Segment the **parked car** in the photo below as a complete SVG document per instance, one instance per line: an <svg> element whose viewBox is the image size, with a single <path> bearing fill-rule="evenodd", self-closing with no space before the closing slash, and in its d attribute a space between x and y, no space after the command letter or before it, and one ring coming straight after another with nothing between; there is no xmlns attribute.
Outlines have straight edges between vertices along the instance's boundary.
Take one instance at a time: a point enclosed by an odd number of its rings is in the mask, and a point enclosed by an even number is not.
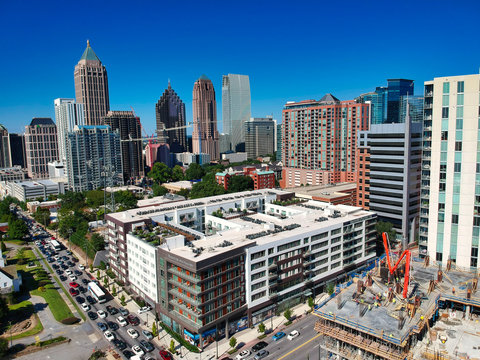
<svg viewBox="0 0 480 360"><path fill-rule="evenodd" d="M145 340L141 339L143 340L140 340L140 345L147 351L145 352L150 352L154 350L154 346L149 342Z"/></svg>
<svg viewBox="0 0 480 360"><path fill-rule="evenodd" d="M85 299L84 298L80 296L76 296L76 298L75 298L78 303L81 304L85 303Z"/></svg>
<svg viewBox="0 0 480 360"><path fill-rule="evenodd" d="M106 308L107 312L111 315L116 315L118 312L118 310L114 307L110 305L107 305Z"/></svg>
<svg viewBox="0 0 480 360"><path fill-rule="evenodd" d="M127 320L131 325L136 326L140 324L140 322L139 318L135 316L132 314L131 314L127 316Z"/></svg>
<svg viewBox="0 0 480 360"><path fill-rule="evenodd" d="M287 335L288 340L292 340L300 335L298 331L296 330L292 330L294 331L290 332L288 336Z"/></svg>
<svg viewBox="0 0 480 360"><path fill-rule="evenodd" d="M89 281L86 279L82 279L82 283L85 285L88 285Z"/></svg>
<svg viewBox="0 0 480 360"><path fill-rule="evenodd" d="M71 282L70 281L69 286L73 288L78 288L79 284L75 282Z"/></svg>
<svg viewBox="0 0 480 360"><path fill-rule="evenodd" d="M142 332L143 336L149 340L152 340L153 339L153 335L150 331L144 330L142 330Z"/></svg>
<svg viewBox="0 0 480 360"><path fill-rule="evenodd" d="M87 314L90 319L92 320L96 320L98 317L98 316L95 312L89 311Z"/></svg>
<svg viewBox="0 0 480 360"><path fill-rule="evenodd" d="M112 331L118 330L119 326L118 324L112 321L108 321L107 324L109 328L109 329L114 330Z"/></svg>
<svg viewBox="0 0 480 360"><path fill-rule="evenodd" d="M162 360L173 360L173 358L170 353L164 350L160 350L159 354Z"/></svg>
<svg viewBox="0 0 480 360"><path fill-rule="evenodd" d="M99 310L98 309L97 314L101 319L106 318L107 315L105 311L101 310Z"/></svg>
<svg viewBox="0 0 480 360"><path fill-rule="evenodd" d="M87 292L87 288L86 290L83 286L80 286L76 289L80 290L78 291L83 294Z"/></svg>
<svg viewBox="0 0 480 360"><path fill-rule="evenodd" d="M238 355L237 353L236 359L238 360L241 360L246 359L249 355L250 357L251 353L250 350L245 350L241 351Z"/></svg>
<svg viewBox="0 0 480 360"><path fill-rule="evenodd" d="M96 301L93 297L92 298L89 294L86 298L88 302L92 305L96 303Z"/></svg>
<svg viewBox="0 0 480 360"><path fill-rule="evenodd" d="M269 352L266 350L261 350L254 356L254 360L259 360L264 358L269 355Z"/></svg>
<svg viewBox="0 0 480 360"><path fill-rule="evenodd" d="M84 271L85 270L85 266L82 264L81 264L78 266L80 270Z"/></svg>
<svg viewBox="0 0 480 360"><path fill-rule="evenodd" d="M136 345L132 346L132 351L133 351L135 355L142 356L145 354L145 353L140 346Z"/></svg>
<svg viewBox="0 0 480 360"><path fill-rule="evenodd" d="M72 281L78 280L76 279L78 278L74 275L69 275L69 279Z"/></svg>
<svg viewBox="0 0 480 360"><path fill-rule="evenodd" d="M255 352L256 352L266 347L267 345L268 347L268 343L265 342L265 341L261 341L259 342L252 347L252 351Z"/></svg>
<svg viewBox="0 0 480 360"><path fill-rule="evenodd" d="M121 308L118 309L122 316L126 316L130 313L129 312L128 310L121 307Z"/></svg>
<svg viewBox="0 0 480 360"><path fill-rule="evenodd" d="M120 317L117 317L116 321L121 325L119 326L127 326L128 324L128 323L122 316L118 316Z"/></svg>
<svg viewBox="0 0 480 360"><path fill-rule="evenodd" d="M127 349L123 351L122 350L123 355L128 359L129 359L135 355L133 352Z"/></svg>
<svg viewBox="0 0 480 360"><path fill-rule="evenodd" d="M75 288L71 288L70 287L69 292L72 296L76 296L80 294L79 293L78 290L74 289Z"/></svg>
<svg viewBox="0 0 480 360"><path fill-rule="evenodd" d="M103 330L103 332L107 330L108 328L106 324L102 322L98 322L97 325L102 332Z"/></svg>
<svg viewBox="0 0 480 360"><path fill-rule="evenodd" d="M127 346L125 342L122 340L118 339L114 339L113 342L116 348L120 350L120 351L125 350Z"/></svg>
<svg viewBox="0 0 480 360"><path fill-rule="evenodd" d="M60 280L63 281L67 281L67 277L64 275L60 275Z"/></svg>
<svg viewBox="0 0 480 360"><path fill-rule="evenodd" d="M91 306L85 303L82 303L81 306L84 311L89 311L91 307L89 307Z"/></svg>
<svg viewBox="0 0 480 360"><path fill-rule="evenodd" d="M143 306L145 307L141 307L138 311L138 314L141 314L147 312L151 310L151 307L149 306Z"/></svg>
<svg viewBox="0 0 480 360"><path fill-rule="evenodd" d="M104 331L104 335L107 340L109 341L113 341L115 338L115 336L111 331L107 330L108 331Z"/></svg>
<svg viewBox="0 0 480 360"><path fill-rule="evenodd" d="M272 340L276 341L281 339L282 338L286 336L287 335L283 332L277 332L277 333L273 335Z"/></svg>
<svg viewBox="0 0 480 360"><path fill-rule="evenodd" d="M128 335L134 339L136 339L139 335L138 331L134 330L136 329L130 328L127 331Z"/></svg>
<svg viewBox="0 0 480 360"><path fill-rule="evenodd" d="M82 276L83 273L82 272L78 270L74 270L74 274L77 276Z"/></svg>

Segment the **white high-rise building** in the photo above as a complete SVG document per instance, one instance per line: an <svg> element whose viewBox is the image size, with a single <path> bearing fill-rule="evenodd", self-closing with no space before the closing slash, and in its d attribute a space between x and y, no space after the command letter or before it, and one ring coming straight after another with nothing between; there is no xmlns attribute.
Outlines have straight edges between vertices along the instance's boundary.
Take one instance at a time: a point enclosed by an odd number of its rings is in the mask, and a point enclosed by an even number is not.
<svg viewBox="0 0 480 360"><path fill-rule="evenodd" d="M59 158L65 165L66 159L66 142L67 134L73 131L75 125L81 126L85 125L84 112L84 105L80 103L76 104L75 99L58 98L54 100L55 114L56 125L57 127L58 138Z"/></svg>
<svg viewBox="0 0 480 360"><path fill-rule="evenodd" d="M223 133L230 135L231 150L236 151L244 151L245 134L244 131L244 123L250 119L251 113L251 106L250 85L248 75L229 74L227 75L223 75L222 90L222 107Z"/></svg>
<svg viewBox="0 0 480 360"><path fill-rule="evenodd" d="M449 259L461 268L478 268L478 249L480 230L480 129L479 106L480 74L459 76L441 77L425 82L425 97L424 112L421 197L420 229L419 245L421 254L430 256L431 261L436 261L444 266Z"/></svg>

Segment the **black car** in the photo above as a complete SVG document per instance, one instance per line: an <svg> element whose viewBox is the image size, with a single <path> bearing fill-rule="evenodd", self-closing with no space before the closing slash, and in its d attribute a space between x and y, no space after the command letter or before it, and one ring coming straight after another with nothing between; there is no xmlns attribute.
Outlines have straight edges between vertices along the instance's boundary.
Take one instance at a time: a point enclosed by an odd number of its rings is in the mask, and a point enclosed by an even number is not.
<svg viewBox="0 0 480 360"><path fill-rule="evenodd" d="M88 290L83 287L84 286L79 286L77 289L80 293L84 294L84 293Z"/></svg>
<svg viewBox="0 0 480 360"><path fill-rule="evenodd" d="M264 348L269 345L264 341L261 341L259 342L252 347L252 351L255 352Z"/></svg>
<svg viewBox="0 0 480 360"><path fill-rule="evenodd" d="M103 332L107 330L108 328L106 324L102 322L98 322L97 325L102 332L103 330Z"/></svg>
<svg viewBox="0 0 480 360"><path fill-rule="evenodd" d="M82 272L78 270L74 270L74 274L77 276L81 276L83 273Z"/></svg>
<svg viewBox="0 0 480 360"><path fill-rule="evenodd" d="M62 258L64 261L68 261L70 259L66 256L62 256Z"/></svg>
<svg viewBox="0 0 480 360"><path fill-rule="evenodd" d="M64 275L61 275L60 278L61 281L66 281L67 279L68 278Z"/></svg>
<svg viewBox="0 0 480 360"><path fill-rule="evenodd" d="M107 312L111 315L114 315L118 313L118 310L114 307L110 306L112 305L107 305L106 308Z"/></svg>
<svg viewBox="0 0 480 360"><path fill-rule="evenodd" d="M54 259L50 257L48 257L47 259L47 263L48 262L50 263L54 261Z"/></svg>
<svg viewBox="0 0 480 360"><path fill-rule="evenodd" d="M72 258L73 262L78 262L79 260L77 258L73 257Z"/></svg>
<svg viewBox="0 0 480 360"><path fill-rule="evenodd" d="M86 299L91 305L96 303L96 300L92 297L90 295L86 297Z"/></svg>
<svg viewBox="0 0 480 360"><path fill-rule="evenodd" d="M86 279L82 279L82 283L85 285L88 285L89 281Z"/></svg>
<svg viewBox="0 0 480 360"><path fill-rule="evenodd" d="M59 269L57 269L56 272L58 275L62 275L63 274L63 270Z"/></svg>
<svg viewBox="0 0 480 360"><path fill-rule="evenodd" d="M63 264L62 263L61 267L63 270L67 270L69 267L67 265Z"/></svg>
<svg viewBox="0 0 480 360"><path fill-rule="evenodd" d="M143 340L140 340L140 345L147 351L145 352L150 352L154 350L154 346L149 342L145 340L141 339Z"/></svg>
<svg viewBox="0 0 480 360"><path fill-rule="evenodd" d="M83 297L79 296L78 296L75 298L78 303L81 304L85 302L85 299Z"/></svg>
<svg viewBox="0 0 480 360"><path fill-rule="evenodd" d="M114 331L118 329L119 327L120 326L116 323L112 321L108 321L107 324L110 329Z"/></svg>
<svg viewBox="0 0 480 360"><path fill-rule="evenodd" d="M128 359L129 359L135 355L133 352L127 349L127 350L122 351L123 355Z"/></svg>
<svg viewBox="0 0 480 360"><path fill-rule="evenodd" d="M122 340L118 339L114 339L113 342L117 349L121 350L119 351L125 350L127 346L125 342Z"/></svg>
<svg viewBox="0 0 480 360"><path fill-rule="evenodd" d="M59 269L59 265L55 264L54 265L53 263L52 268L56 270Z"/></svg>
<svg viewBox="0 0 480 360"><path fill-rule="evenodd" d="M74 267L75 265L72 261L68 261L67 264L69 267Z"/></svg>
<svg viewBox="0 0 480 360"><path fill-rule="evenodd" d="M92 320L96 320L98 317L98 316L95 312L89 311L87 314L90 319Z"/></svg>

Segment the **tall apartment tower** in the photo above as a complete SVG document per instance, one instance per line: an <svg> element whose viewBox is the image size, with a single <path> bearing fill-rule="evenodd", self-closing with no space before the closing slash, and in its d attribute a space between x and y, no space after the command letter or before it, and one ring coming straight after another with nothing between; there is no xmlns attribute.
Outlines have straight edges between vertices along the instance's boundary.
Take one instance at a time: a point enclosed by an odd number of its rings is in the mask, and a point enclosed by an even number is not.
<svg viewBox="0 0 480 360"><path fill-rule="evenodd" d="M249 75L230 74L223 75L222 86L222 106L223 132L230 135L230 149L236 152L245 151L245 128L244 123L250 120L251 112L251 103Z"/></svg>
<svg viewBox="0 0 480 360"><path fill-rule="evenodd" d="M170 80L168 86L158 101L155 107L157 133L159 136L163 135L163 129L176 128L175 130L166 131L167 141L170 148L170 152L175 153L180 153L188 151L185 124L186 126L185 105L177 94L171 87Z"/></svg>
<svg viewBox="0 0 480 360"><path fill-rule="evenodd" d="M75 126L74 130L67 135L67 154L68 182L71 190L77 192L91 190L106 186L110 186L123 185L123 173L120 140L120 135L118 131L112 131L108 125L101 126Z"/></svg>
<svg viewBox="0 0 480 360"><path fill-rule="evenodd" d="M282 124L277 124L276 127L276 144L275 148L276 154L276 160L278 161L282 161Z"/></svg>
<svg viewBox="0 0 480 360"><path fill-rule="evenodd" d="M51 118L33 118L30 124L25 127L25 140L26 156L28 176L34 179L41 179L49 177L48 167L48 163L59 160L57 128Z"/></svg>
<svg viewBox="0 0 480 360"><path fill-rule="evenodd" d="M58 98L54 100L55 115L58 137L58 147L60 160L65 164L66 158L66 138L68 133L72 131L76 125L80 126L85 125L84 114L84 108L83 104L77 104L74 99Z"/></svg>
<svg viewBox="0 0 480 360"><path fill-rule="evenodd" d="M142 147L142 140L136 140L134 141L121 141L121 154L123 166L123 179L125 184L134 184L134 180L144 177L144 165ZM118 131L121 140L137 139L141 139L141 129L140 118L135 116L134 111L109 111L105 117L102 120L104 124L109 126L113 132Z"/></svg>
<svg viewBox="0 0 480 360"><path fill-rule="evenodd" d="M245 145L245 149L247 153L247 157L251 159L255 159L260 156L268 155L268 154L272 155L275 150L275 138L276 122L271 118L252 118L244 123Z"/></svg>
<svg viewBox="0 0 480 360"><path fill-rule="evenodd" d="M216 103L214 86L210 79L203 74L194 84L193 93L193 131L192 138L193 152L197 154L201 153L205 153L210 155L211 160L217 160L220 158L219 151L219 134L217 128Z"/></svg>
<svg viewBox="0 0 480 360"><path fill-rule="evenodd" d="M12 166L11 154L10 149L10 139L8 131L3 125L0 125L0 168L8 168Z"/></svg>
<svg viewBox="0 0 480 360"><path fill-rule="evenodd" d="M12 167L17 165L23 167L21 168L26 168L27 164L26 158L25 139L25 135L21 134L9 133L10 152L12 161Z"/></svg>
<svg viewBox="0 0 480 360"><path fill-rule="evenodd" d="M76 102L84 105L85 120L85 124L90 125L100 125L102 117L106 115L109 110L109 97L107 71L91 47L87 39L87 47L78 63L75 67L74 73Z"/></svg>
<svg viewBox="0 0 480 360"><path fill-rule="evenodd" d="M283 186L288 187L298 186L302 184L317 185L356 181L356 165L355 161L357 144L357 131L367 130L369 125L369 104L358 103L353 100L347 101L340 101L331 94L327 94L320 100L308 100L297 102L288 102L283 109L282 134L282 159L284 167L283 174Z"/></svg>
<svg viewBox="0 0 480 360"><path fill-rule="evenodd" d="M431 260L443 265L449 260L456 262L457 267L478 269L478 250L480 231L480 172L480 133L479 114L480 74L459 76L441 77L425 82L425 95L424 114L420 229L419 246L421 255L428 254Z"/></svg>

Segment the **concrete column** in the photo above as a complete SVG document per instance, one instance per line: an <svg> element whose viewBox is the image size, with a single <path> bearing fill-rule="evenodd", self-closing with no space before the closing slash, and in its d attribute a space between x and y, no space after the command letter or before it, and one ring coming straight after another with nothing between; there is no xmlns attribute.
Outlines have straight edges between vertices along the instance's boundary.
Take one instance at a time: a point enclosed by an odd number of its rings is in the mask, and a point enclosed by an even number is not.
<svg viewBox="0 0 480 360"><path fill-rule="evenodd" d="M229 326L228 317L225 321L225 336L227 340L228 340L230 336L229 335Z"/></svg>
<svg viewBox="0 0 480 360"><path fill-rule="evenodd" d="M336 343L336 347L337 353L340 349L340 343L337 339Z"/></svg>

